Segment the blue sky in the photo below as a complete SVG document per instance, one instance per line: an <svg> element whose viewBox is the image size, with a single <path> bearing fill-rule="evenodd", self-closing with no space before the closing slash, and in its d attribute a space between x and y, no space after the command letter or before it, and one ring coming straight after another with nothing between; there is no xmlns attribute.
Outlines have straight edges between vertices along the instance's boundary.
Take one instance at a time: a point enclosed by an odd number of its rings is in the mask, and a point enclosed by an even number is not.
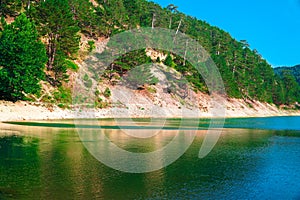
<svg viewBox="0 0 300 200"><path fill-rule="evenodd" d="M197 17L197 18L205 21L212 25L217 26L231 34L235 38L238 40L247 40L252 49L257 49L262 56L273 66L293 66L300 63L300 0L253 0L249 1L243 0L220 0L216 1L212 0L152 0L164 7L172 3L178 6L178 10L189 15Z"/></svg>

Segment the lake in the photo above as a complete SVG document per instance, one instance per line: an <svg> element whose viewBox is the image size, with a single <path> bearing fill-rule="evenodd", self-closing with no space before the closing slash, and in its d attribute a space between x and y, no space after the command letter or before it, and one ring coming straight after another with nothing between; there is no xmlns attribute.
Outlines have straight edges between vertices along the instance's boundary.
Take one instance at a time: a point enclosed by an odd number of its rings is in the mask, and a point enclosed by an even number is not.
<svg viewBox="0 0 300 200"><path fill-rule="evenodd" d="M209 119L189 119L179 134L184 136L191 130L195 130L195 138L184 154L178 160L163 168L149 173L128 173L113 169L100 162L90 153L88 144L94 145L94 140L81 137L72 120L6 123L0 123L0 199L163 199L300 199L300 117L272 117L268 118L247 118L227 119L221 135L217 143L209 154L202 159L198 158L199 150L207 134ZM152 123L147 119L137 119L133 122L126 119L104 119L99 121L99 127L89 127L88 121L83 121L80 128L88 130L99 129L117 146L130 152L143 153L151 152L166 146L178 133L177 129L180 125L180 119L159 119ZM146 133L150 130L156 130L152 137L139 138L124 134L129 130ZM146 164L163 163L168 155L157 158ZM177 142L177 149L182 149L182 142ZM107 151L107 157L112 156ZM104 146L100 151L105 151Z"/></svg>

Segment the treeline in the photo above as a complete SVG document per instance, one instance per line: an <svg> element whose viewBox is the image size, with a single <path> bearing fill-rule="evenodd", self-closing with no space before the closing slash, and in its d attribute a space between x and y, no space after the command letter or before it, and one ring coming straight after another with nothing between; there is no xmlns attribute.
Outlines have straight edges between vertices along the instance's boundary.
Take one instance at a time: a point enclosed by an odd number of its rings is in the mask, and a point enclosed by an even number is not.
<svg viewBox="0 0 300 200"><path fill-rule="evenodd" d="M293 67L280 67L274 68L274 69L276 76L279 76L281 80L285 83L285 87L287 95L286 95L288 99L286 100L289 102L293 102L298 101L299 103L299 98L297 99L299 96L300 75L300 65L297 65Z"/></svg>
<svg viewBox="0 0 300 200"><path fill-rule="evenodd" d="M74 64L72 60L76 59L79 48L80 36L80 17L82 17L76 9L81 6L81 2L84 2L91 7L91 4L87 1L76 1L58 0L36 1L8 0L1 3L1 8L0 12L2 18L1 22L0 43L0 64L1 68L0 73L2 82L0 90L0 98L15 101L23 99L29 94L33 93L38 95L41 88L39 84L41 80L48 81L53 87L60 87L64 81L68 81L68 77L66 73L68 68L74 68ZM10 20L11 17L16 17L15 21L9 25L5 22L4 18ZM37 44L40 45L38 49L33 46ZM79 11L85 12L84 7ZM32 81L28 83L23 79ZM30 72L24 74L24 70Z"/></svg>
<svg viewBox="0 0 300 200"><path fill-rule="evenodd" d="M300 84L300 65L295 65L297 66L289 67L278 67L274 68L275 74L280 75L278 76L283 77L284 74L287 73L293 76L294 76L294 77L298 84Z"/></svg>
<svg viewBox="0 0 300 200"><path fill-rule="evenodd" d="M45 62L45 79L55 86L59 86L62 82L67 80L66 71L73 59L76 59L79 47L80 33L92 38L105 37L109 37L117 33L127 30L139 27L158 27L178 30L188 35L199 42L210 54L220 71L229 97L249 99L255 99L266 102L278 104L291 104L300 100L299 84L295 84L294 79L285 78L275 74L272 68L255 49L251 49L246 40L238 41L234 39L226 32L205 22L179 12L175 5L170 5L166 8L163 8L157 4L143 0L96 0L91 2L87 0L37 0L33 1L25 0L4 0L0 6L0 14L4 17L15 17L24 12L29 20L28 23L32 24L32 29L37 29L38 37L45 46L47 58ZM207 92L207 89L200 75L192 71L192 67L181 58L172 56L172 61L168 61L175 68L183 73L189 75L188 80L200 91ZM123 58L121 62L115 63L115 69L122 73L132 64L132 60L135 60L135 54L130 54L130 59ZM4 73L5 66L13 66L14 63L6 63L8 58L2 59L1 50L0 55L1 61L0 66L2 67L0 73ZM2 33L0 37L1 42L6 31L11 25L2 25ZM11 59L20 51L13 51L8 57Z"/></svg>

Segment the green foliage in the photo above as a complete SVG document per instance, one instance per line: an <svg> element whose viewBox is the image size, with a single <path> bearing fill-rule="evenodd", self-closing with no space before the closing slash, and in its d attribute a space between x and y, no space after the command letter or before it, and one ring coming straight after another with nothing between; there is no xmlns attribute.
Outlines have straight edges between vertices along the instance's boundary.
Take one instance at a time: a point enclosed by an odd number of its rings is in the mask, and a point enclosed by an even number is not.
<svg viewBox="0 0 300 200"><path fill-rule="evenodd" d="M109 98L111 96L111 92L109 88L107 87L104 92L103 95L107 98Z"/></svg>
<svg viewBox="0 0 300 200"><path fill-rule="evenodd" d="M141 6L141 1L137 0L123 0L123 2L125 9L126 9L129 20L129 24L130 28L136 28L140 23L140 17L142 13Z"/></svg>
<svg viewBox="0 0 300 200"><path fill-rule="evenodd" d="M91 37L94 37L98 36L101 29L100 23L101 17L96 14L95 9L91 2L88 0L68 0L70 6L71 12L72 10L73 15L77 22L77 25L80 27L80 31L84 34Z"/></svg>
<svg viewBox="0 0 300 200"><path fill-rule="evenodd" d="M110 105L108 102L104 101L102 100L104 99L99 98L97 100L96 98L95 105L94 104L95 108L100 108L101 109L109 107Z"/></svg>
<svg viewBox="0 0 300 200"><path fill-rule="evenodd" d="M83 82L84 80L85 82L89 80L89 77L86 73L83 78Z"/></svg>
<svg viewBox="0 0 300 200"><path fill-rule="evenodd" d="M46 62L46 54L45 47L38 39L38 35L34 24L22 13L11 25L5 25L2 33L0 37L0 83L1 81L0 90L0 98L14 101L25 98L25 94L33 94L40 91L40 86L39 82L44 78L44 74L43 70Z"/></svg>
<svg viewBox="0 0 300 200"><path fill-rule="evenodd" d="M124 4L123 0L112 0L108 1L104 0L98 0L98 2L102 5L96 8L97 17L98 16L99 17L98 26L100 25L101 27L100 31L101 35L107 36L107 37L111 35L119 32L124 29L125 29L126 24L128 24L128 15L126 10Z"/></svg>
<svg viewBox="0 0 300 200"><path fill-rule="evenodd" d="M2 32L4 28L7 24L4 17L2 15L0 22L0 37L2 33Z"/></svg>
<svg viewBox="0 0 300 200"><path fill-rule="evenodd" d="M0 3L0 16L5 16L16 17L20 15L21 13L25 11L28 12L31 8L36 6L41 0L1 0Z"/></svg>
<svg viewBox="0 0 300 200"><path fill-rule="evenodd" d="M86 74L85 74L83 78L83 80L85 87L90 88L91 88L93 83L91 78Z"/></svg>
<svg viewBox="0 0 300 200"><path fill-rule="evenodd" d="M100 91L98 90L96 90L94 94L97 96L101 95L100 94Z"/></svg>
<svg viewBox="0 0 300 200"><path fill-rule="evenodd" d="M169 53L166 58L164 62L164 64L170 67L171 67L175 64L173 64L173 60L170 54L171 53Z"/></svg>
<svg viewBox="0 0 300 200"><path fill-rule="evenodd" d="M146 88L149 93L153 93L153 94L157 92L157 90L153 87L149 86L151 87L148 87Z"/></svg>
<svg viewBox="0 0 300 200"><path fill-rule="evenodd" d="M273 89L273 99L275 104L277 105L281 105L286 103L286 90L285 85L282 79L277 75L275 77L275 85Z"/></svg>
<svg viewBox="0 0 300 200"><path fill-rule="evenodd" d="M48 57L47 68L48 71L53 71L55 75L53 85L60 85L61 81L65 80L65 75L67 68L65 59L74 57L79 49L79 45L80 37L78 34L79 30L78 23L75 19L67 0L49 0L40 2L31 14L35 21L37 22L40 34L47 39L47 53Z"/></svg>
<svg viewBox="0 0 300 200"><path fill-rule="evenodd" d="M62 83L62 81L67 81L68 79L68 75L66 74L67 70L67 66L68 67L66 62L66 58L63 53L62 51L58 50L55 57L51 70L52 71L54 72L54 80L50 83L54 83L52 85L56 86L60 86Z"/></svg>
<svg viewBox="0 0 300 200"><path fill-rule="evenodd" d="M0 7L0 16L17 16L20 12L22 8L22 1L20 0L1 0Z"/></svg>
<svg viewBox="0 0 300 200"><path fill-rule="evenodd" d="M95 42L93 40L89 40L88 42L89 48L88 46L88 51L91 52L96 48L95 46Z"/></svg>
<svg viewBox="0 0 300 200"><path fill-rule="evenodd" d="M171 55L168 55L166 59L165 63L169 64L175 69L179 72L180 72L184 75L186 80L187 80L194 86L195 90L201 91L207 93L208 93L208 89L205 82L204 81L201 74L200 73L192 64L187 61L186 61L184 66L184 61L181 57L177 56L174 56L174 62Z"/></svg>
<svg viewBox="0 0 300 200"><path fill-rule="evenodd" d="M277 105L278 104L292 104L296 102L300 102L300 65L292 67L283 67L275 68L274 70L276 74L276 84L274 88L274 96L273 98Z"/></svg>
<svg viewBox="0 0 300 200"><path fill-rule="evenodd" d="M300 65L297 65L293 67L278 67L274 69L275 73L281 77L282 79L283 73L289 73L294 76L298 84L300 85Z"/></svg>
<svg viewBox="0 0 300 200"><path fill-rule="evenodd" d="M150 65L144 65L133 68L128 74L127 77L124 78L127 84L135 89L141 88L142 87L146 84L153 85L157 84L159 82L158 78L153 75L151 71Z"/></svg>
<svg viewBox="0 0 300 200"><path fill-rule="evenodd" d="M25 11L27 15L36 22L39 33L47 47L47 80L53 85L59 87L63 81L67 81L68 77L66 73L67 69L78 70L77 66L71 61L77 57L80 39L79 32L94 39L100 36L108 37L125 30L140 27L151 27L152 23L156 27L176 29L188 35L199 42L211 56L218 68L224 81L226 91L229 97L252 99L278 104L290 104L299 100L299 84L300 80L299 71L292 69L292 76L282 70L276 75L271 67L256 50L252 50L250 46L246 40L237 41L226 32L205 22L179 12L177 5L170 5L166 8L161 8L158 4L144 0L95 0L100 6L95 6L88 0L49 0L43 1L1 0L0 9L1 16L9 16L14 17ZM6 98L17 99L7 94L13 93L17 90L21 90L25 93L38 91L38 87L33 86L25 89L20 89L17 85L27 84L41 79L39 75L32 75L36 78L29 78L21 83L17 81L19 76L26 77L28 73L26 70L32 66L39 66L36 64L32 65L22 61L25 53L31 62L38 63L34 60L43 60L44 56L36 56L38 48L29 48L24 52L21 47L28 45L29 40L36 43L38 37L34 34L23 41L21 34L16 32L17 37L8 32L3 19L0 26L0 38L7 43L1 43L0 61L1 83L1 96ZM115 60L106 70L105 74L110 80L115 73L123 76L137 66L153 62L145 53L145 49L128 53ZM193 85L195 90L199 90L203 92L208 92L207 86L198 70L187 61L175 55L169 54L164 62L168 66L173 68L182 73L189 82ZM42 69L36 69L29 72L33 74L43 74ZM95 49L94 43L90 39L88 51ZM92 82L90 78L84 82L86 86L91 86ZM142 82L136 80L132 77L136 85ZM25 69L18 66L22 65L30 66ZM38 53L43 55L43 50ZM11 39L6 35L12 35ZM7 85L15 85L7 88ZM201 73L211 73L205 71ZM148 74L146 77L152 76Z"/></svg>
<svg viewBox="0 0 300 200"><path fill-rule="evenodd" d="M123 55L117 59L112 63L108 69L111 71L111 70L115 71L121 75L121 76L127 72L128 71L137 66L139 66L143 64L150 63L152 62L151 58L146 55L145 49L141 49L143 50L132 51L128 53Z"/></svg>
<svg viewBox="0 0 300 200"><path fill-rule="evenodd" d="M283 75L283 78L282 78L284 85L286 93L285 92L286 96L285 99L287 104L291 104L300 101L300 87L296 80L294 76L287 71L284 71L282 75Z"/></svg>
<svg viewBox="0 0 300 200"><path fill-rule="evenodd" d="M79 69L78 65L76 64L72 61L67 59L66 61L65 59L65 64L67 69L71 69L72 71L77 72Z"/></svg>
<svg viewBox="0 0 300 200"><path fill-rule="evenodd" d="M73 102L74 105L79 104L85 103L88 99L88 97L86 95L78 94L72 98Z"/></svg>
<svg viewBox="0 0 300 200"><path fill-rule="evenodd" d="M68 105L72 103L72 94L70 89L68 88L66 88L62 86L58 87L56 91L53 94L53 96L56 102L56 103L60 104L59 103Z"/></svg>

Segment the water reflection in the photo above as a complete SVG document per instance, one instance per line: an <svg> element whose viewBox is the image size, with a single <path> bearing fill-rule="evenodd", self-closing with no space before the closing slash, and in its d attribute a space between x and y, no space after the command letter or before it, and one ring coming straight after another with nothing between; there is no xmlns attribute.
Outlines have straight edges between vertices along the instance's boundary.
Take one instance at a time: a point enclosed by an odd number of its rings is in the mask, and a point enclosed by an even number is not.
<svg viewBox="0 0 300 200"><path fill-rule="evenodd" d="M171 165L158 171L142 174L133 174L125 173L111 169L102 164L91 155L82 144L75 130L68 128L34 127L1 124L0 141L0 199L112 199L246 199L269 199L273 198L288 199L297 199L300 195L300 186L298 182L300 178L300 158L299 154L300 144L299 131L268 131L249 129L225 129L217 145L209 155L203 159L198 159L197 155L206 131L197 131L196 139L186 153L178 160ZM121 148L136 152L149 152L159 149L169 143L174 137L172 131L166 130L151 138L139 140L122 133L118 130L107 130L103 132L113 142ZM152 162L163 162L160 158Z"/></svg>

